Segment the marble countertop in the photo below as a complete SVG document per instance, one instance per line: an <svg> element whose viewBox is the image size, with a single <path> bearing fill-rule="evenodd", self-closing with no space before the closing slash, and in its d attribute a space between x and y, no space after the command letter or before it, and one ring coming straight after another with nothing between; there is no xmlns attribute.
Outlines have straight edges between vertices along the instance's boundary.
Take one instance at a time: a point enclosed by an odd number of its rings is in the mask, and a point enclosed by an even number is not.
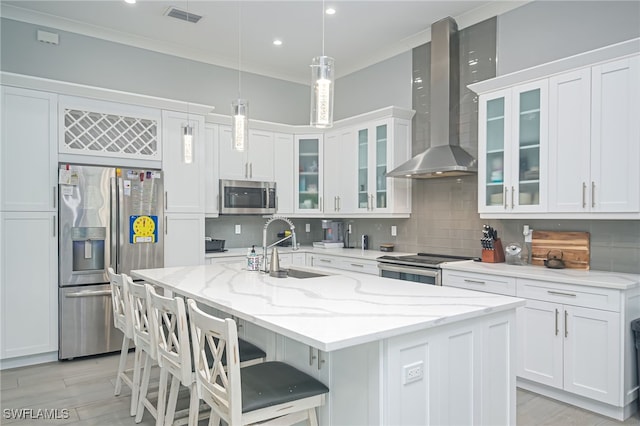
<svg viewBox="0 0 640 426"><path fill-rule="evenodd" d="M519 265L512 265L504 263L489 263L469 261L458 261L443 264L442 269L476 273L487 274L553 282L625 290L631 289L640 286L640 274L632 274L602 271L569 269L550 269L543 266Z"/></svg>
<svg viewBox="0 0 640 426"><path fill-rule="evenodd" d="M132 271L131 275L227 313L324 351L331 351L412 332L515 308L525 304L522 299L499 295L409 282L356 273L305 267L295 268L327 273L327 276L303 279L291 278L275 278L263 273L247 271L244 262L233 263L139 270Z"/></svg>
<svg viewBox="0 0 640 426"><path fill-rule="evenodd" d="M353 248L349 249L345 248L315 248L311 246L301 246L298 250L294 251L291 247L278 247L279 254L290 253L314 253L320 255L329 255L338 256L363 260L375 260L379 257L385 255L415 255L415 253L395 252L384 252L376 250L363 250L359 248ZM227 257L246 256L248 248L231 248L224 252L205 253L205 258L216 258ZM262 247L255 246L257 254L262 254Z"/></svg>

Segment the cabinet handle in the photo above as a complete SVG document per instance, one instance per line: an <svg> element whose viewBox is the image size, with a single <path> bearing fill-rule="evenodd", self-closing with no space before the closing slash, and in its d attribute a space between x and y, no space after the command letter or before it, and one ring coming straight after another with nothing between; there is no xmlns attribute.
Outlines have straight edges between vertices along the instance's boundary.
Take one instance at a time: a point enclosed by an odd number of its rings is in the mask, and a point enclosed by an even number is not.
<svg viewBox="0 0 640 426"><path fill-rule="evenodd" d="M515 190L513 186L511 188L511 207L513 210L514 206L514 196Z"/></svg>
<svg viewBox="0 0 640 426"><path fill-rule="evenodd" d="M342 197L338 196L338 211L341 211L341 198Z"/></svg>
<svg viewBox="0 0 640 426"><path fill-rule="evenodd" d="M324 210L323 205L323 201L322 197L319 197L319 207L320 211L323 211Z"/></svg>
<svg viewBox="0 0 640 426"><path fill-rule="evenodd" d="M577 295L572 293L559 292L557 291L547 290L548 294L561 296L576 297L577 297Z"/></svg>
<svg viewBox="0 0 640 426"><path fill-rule="evenodd" d="M319 259L319 261L327 263L331 263L332 261L328 259Z"/></svg>
<svg viewBox="0 0 640 426"><path fill-rule="evenodd" d="M364 264L359 264L351 263L350 265L354 267L358 267L363 268L364 266Z"/></svg>
<svg viewBox="0 0 640 426"><path fill-rule="evenodd" d="M165 207L164 205L165 210L168 210L168 191L165 191L164 198L164 199Z"/></svg>
<svg viewBox="0 0 640 426"><path fill-rule="evenodd" d="M592 208L594 208L596 207L595 198L595 183L596 182L592 181L591 186L591 202Z"/></svg>
<svg viewBox="0 0 640 426"><path fill-rule="evenodd" d="M507 210L508 206L507 198L508 196L508 190L507 186L504 186L504 209Z"/></svg>
<svg viewBox="0 0 640 426"><path fill-rule="evenodd" d="M465 279L464 278L464 282L468 283L484 285L486 284L486 282L477 280Z"/></svg>
<svg viewBox="0 0 640 426"><path fill-rule="evenodd" d="M334 211L337 211L338 210L337 205L337 196L334 196Z"/></svg>
<svg viewBox="0 0 640 426"><path fill-rule="evenodd" d="M555 335L557 336L559 332L558 322L559 310L557 309L555 309Z"/></svg>
<svg viewBox="0 0 640 426"><path fill-rule="evenodd" d="M53 208L55 209L57 205L57 188L55 185L53 188Z"/></svg>
<svg viewBox="0 0 640 426"><path fill-rule="evenodd" d="M168 235L168 223L167 216L165 216L164 221L165 235Z"/></svg>
<svg viewBox="0 0 640 426"><path fill-rule="evenodd" d="M252 163L249 163L249 177L252 178Z"/></svg>
<svg viewBox="0 0 640 426"><path fill-rule="evenodd" d="M586 182L583 182L582 185L582 206L584 210L586 207Z"/></svg>
<svg viewBox="0 0 640 426"><path fill-rule="evenodd" d="M325 362L325 361L321 356L321 352L322 351L318 350L317 363L317 369L320 370L321 370L322 366Z"/></svg>
<svg viewBox="0 0 640 426"><path fill-rule="evenodd" d="M248 164L249 163L245 162L245 178L248 178Z"/></svg>
<svg viewBox="0 0 640 426"><path fill-rule="evenodd" d="M52 230L53 236L55 239L56 235L56 216L54 215L52 219Z"/></svg>
<svg viewBox="0 0 640 426"><path fill-rule="evenodd" d="M564 311L565 321L564 327L565 329L565 338L569 337L568 336L568 311L566 310Z"/></svg>
<svg viewBox="0 0 640 426"><path fill-rule="evenodd" d="M314 360L318 357L314 355L314 351L312 347L310 345L309 348L309 364L310 366L314 364Z"/></svg>

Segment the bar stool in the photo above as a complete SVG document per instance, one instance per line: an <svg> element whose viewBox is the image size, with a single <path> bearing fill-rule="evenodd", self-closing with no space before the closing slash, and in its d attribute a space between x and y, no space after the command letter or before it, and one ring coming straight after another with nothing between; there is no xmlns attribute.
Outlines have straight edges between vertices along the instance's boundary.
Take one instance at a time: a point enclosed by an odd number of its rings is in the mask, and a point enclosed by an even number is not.
<svg viewBox="0 0 640 426"><path fill-rule="evenodd" d="M127 283L129 291L132 317L132 324L134 339L136 347L136 356L140 356L140 366L143 353L145 355L144 368L141 380L139 383L139 389L135 421L137 423L141 423L145 407L156 420L158 419L156 407L150 399L152 396L149 391L149 386L152 368L157 362L156 346L152 340L152 335L150 332L150 321L148 311L147 296L145 284L134 283L130 277L125 275L124 278Z"/></svg>
<svg viewBox="0 0 640 426"><path fill-rule="evenodd" d="M120 395L123 381L131 390L131 395L130 416L136 415L138 392L139 394L140 366L137 347L134 358L134 368L129 370L125 370L130 344L134 340L131 310L129 299L128 285L122 274L116 274L113 268L109 267L108 271L112 296L112 301L114 325L117 329L121 330L123 334L123 340L116 379L114 396ZM132 379L128 376L133 370Z"/></svg>
<svg viewBox="0 0 640 426"><path fill-rule="evenodd" d="M236 325L232 319L219 319L207 314L198 308L194 300L190 299L187 302L189 313L196 378L200 396L211 408L209 425L219 425L222 418L229 426L237 426L277 419L277 425L291 425L306 419L310 425L317 426L316 408L324 404L326 394L329 390L325 385L312 377L282 362L272 361L245 367L241 369L238 360L238 341Z"/></svg>

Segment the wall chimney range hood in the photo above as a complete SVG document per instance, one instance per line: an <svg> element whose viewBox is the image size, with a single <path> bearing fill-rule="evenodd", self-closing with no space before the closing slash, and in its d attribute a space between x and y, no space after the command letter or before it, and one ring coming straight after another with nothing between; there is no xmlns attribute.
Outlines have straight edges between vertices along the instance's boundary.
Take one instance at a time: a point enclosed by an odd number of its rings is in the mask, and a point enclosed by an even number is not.
<svg viewBox="0 0 640 426"><path fill-rule="evenodd" d="M413 178L432 178L475 174L477 170L477 160L466 151L459 146L459 55L457 31L457 24L453 18L448 17L431 24L431 64L430 125L431 147L386 174L387 177Z"/></svg>

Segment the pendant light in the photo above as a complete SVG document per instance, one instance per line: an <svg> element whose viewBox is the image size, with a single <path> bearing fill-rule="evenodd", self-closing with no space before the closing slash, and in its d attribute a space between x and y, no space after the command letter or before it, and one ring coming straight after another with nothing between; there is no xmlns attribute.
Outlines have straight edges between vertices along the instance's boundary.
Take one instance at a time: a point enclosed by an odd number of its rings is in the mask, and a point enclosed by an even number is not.
<svg viewBox="0 0 640 426"><path fill-rule="evenodd" d="M232 102L232 146L235 151L244 151L247 149L248 141L248 104L247 100L241 98L241 51L242 39L241 35L242 31L241 24L241 5L239 5L238 18L238 33L239 31L238 41L238 98Z"/></svg>
<svg viewBox="0 0 640 426"><path fill-rule="evenodd" d="M182 130L182 148L183 162L186 164L191 164L193 161L193 128L190 123L189 107L189 103L187 100L187 121ZM187 1L187 17L189 14L189 4Z"/></svg>
<svg viewBox="0 0 640 426"><path fill-rule="evenodd" d="M323 10L322 19L322 56L317 56L312 59L311 70L311 94L310 117L310 125L319 128L329 128L333 126L334 75L334 59L325 55L325 5L323 0L322 5Z"/></svg>

